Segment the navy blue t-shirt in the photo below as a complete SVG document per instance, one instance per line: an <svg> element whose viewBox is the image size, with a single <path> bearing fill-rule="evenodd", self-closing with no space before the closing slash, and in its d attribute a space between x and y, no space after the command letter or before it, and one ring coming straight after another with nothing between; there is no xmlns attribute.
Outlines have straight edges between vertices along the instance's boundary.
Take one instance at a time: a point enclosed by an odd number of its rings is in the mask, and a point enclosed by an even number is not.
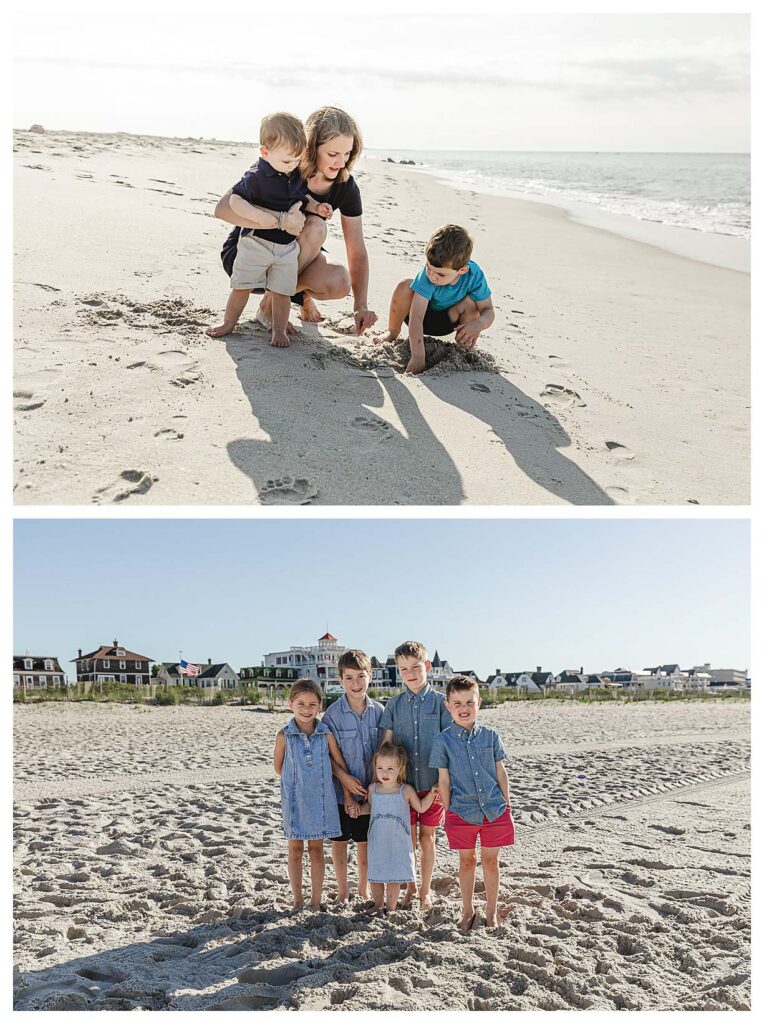
<svg viewBox="0 0 764 1024"><path fill-rule="evenodd" d="M287 212L298 200L304 208L307 199L307 184L297 168L289 174L278 171L261 157L251 170L247 171L231 191L253 205L276 212ZM287 244L294 240L294 235L280 229L257 229L243 228L242 233L246 235L252 234L270 241L281 244Z"/></svg>
<svg viewBox="0 0 764 1024"><path fill-rule="evenodd" d="M352 217L361 216L363 211L360 191L357 184L351 174L345 181L335 181L327 194L317 194L306 188L306 193L319 203L324 202L328 203L343 216ZM226 238L221 253L222 262L226 273L230 276L240 235L243 231L249 233L249 229L245 229L235 226ZM245 194L244 198L256 205L265 205L260 202L254 202ZM268 234L257 230L256 234L264 237ZM286 235L287 241L291 241L293 236ZM282 232L276 231L276 234L286 234Z"/></svg>

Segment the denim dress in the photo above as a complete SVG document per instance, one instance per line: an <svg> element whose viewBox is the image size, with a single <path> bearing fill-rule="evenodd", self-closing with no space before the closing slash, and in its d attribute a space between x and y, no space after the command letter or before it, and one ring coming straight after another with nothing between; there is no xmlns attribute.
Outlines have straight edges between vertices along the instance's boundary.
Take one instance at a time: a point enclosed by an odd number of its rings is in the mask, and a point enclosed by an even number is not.
<svg viewBox="0 0 764 1024"><path fill-rule="evenodd" d="M406 883L415 881L415 865L411 834L409 802L403 797L403 785L395 793L381 793L375 784L370 788L373 794L368 835L368 881L378 883Z"/></svg>
<svg viewBox="0 0 764 1024"><path fill-rule="evenodd" d="M341 833L338 810L332 778L332 772L328 746L329 728L317 721L313 733L308 735L300 731L293 718L284 728L286 744L281 776L281 798L284 834L287 839L302 840L329 839L339 837Z"/></svg>

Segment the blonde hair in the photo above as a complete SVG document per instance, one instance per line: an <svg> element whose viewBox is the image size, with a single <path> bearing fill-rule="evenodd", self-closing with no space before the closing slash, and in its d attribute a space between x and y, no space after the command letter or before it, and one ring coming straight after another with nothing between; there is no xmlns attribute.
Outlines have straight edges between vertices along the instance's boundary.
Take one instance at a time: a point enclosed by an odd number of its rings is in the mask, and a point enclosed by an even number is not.
<svg viewBox="0 0 764 1024"><path fill-rule="evenodd" d="M308 677L304 677L295 681L291 688L288 700L291 703L300 693L308 693L314 695L322 706L323 702L323 695L321 689L315 681Z"/></svg>
<svg viewBox="0 0 764 1024"><path fill-rule="evenodd" d="M407 757L405 748L401 745L390 742L383 742L377 750L372 758L375 780L376 782L376 765L377 759L381 756L391 757L397 759L398 763L398 775L397 780L400 784L405 781Z"/></svg>
<svg viewBox="0 0 764 1024"><path fill-rule="evenodd" d="M413 657L420 661L427 662L428 658L426 647L420 642L408 640L397 646L394 652L394 656L396 663L400 657Z"/></svg>
<svg viewBox="0 0 764 1024"><path fill-rule="evenodd" d="M300 155L305 151L307 144L305 130L301 121L292 114L284 112L277 112L264 117L261 122L259 139L260 145L269 148L282 144L288 147L293 154Z"/></svg>
<svg viewBox="0 0 764 1024"><path fill-rule="evenodd" d="M308 180L318 173L317 151L320 146L339 136L350 136L353 140L350 156L345 166L337 173L336 181L344 181L348 179L351 170L362 149L362 137L357 124L353 118L338 107L327 106L318 109L309 115L305 122L307 141L301 167L302 177Z"/></svg>

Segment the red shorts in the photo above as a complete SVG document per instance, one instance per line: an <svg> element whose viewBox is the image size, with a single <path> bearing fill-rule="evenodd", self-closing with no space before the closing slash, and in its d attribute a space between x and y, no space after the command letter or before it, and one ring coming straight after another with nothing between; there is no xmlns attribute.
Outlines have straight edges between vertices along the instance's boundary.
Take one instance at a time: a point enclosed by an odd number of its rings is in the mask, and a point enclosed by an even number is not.
<svg viewBox="0 0 764 1024"><path fill-rule="evenodd" d="M514 824L511 814L511 810L508 806L499 817L490 822L485 816L481 825L471 824L450 810L445 813L445 831L451 849L460 850L465 849L475 849L479 835L481 847L501 847L514 845Z"/></svg>
<svg viewBox="0 0 764 1024"><path fill-rule="evenodd" d="M418 824L429 827L435 827L442 826L444 822L444 810L441 798L438 792L433 803L425 812L421 813L415 811L413 807L410 808L410 820L412 825ZM426 790L418 793L419 797L422 798L428 794L430 790Z"/></svg>

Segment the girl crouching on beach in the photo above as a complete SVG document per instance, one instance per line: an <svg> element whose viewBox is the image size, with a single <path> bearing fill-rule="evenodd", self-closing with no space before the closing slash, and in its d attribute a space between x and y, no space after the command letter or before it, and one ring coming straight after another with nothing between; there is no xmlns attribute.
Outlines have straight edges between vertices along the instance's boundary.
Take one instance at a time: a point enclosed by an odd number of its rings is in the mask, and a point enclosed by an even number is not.
<svg viewBox="0 0 764 1024"><path fill-rule="evenodd" d="M373 776L375 780L368 788L368 801L359 807L359 813L370 814L368 837L368 877L374 906L368 912L373 915L395 911L401 885L415 881L415 865L411 834L410 806L421 814L429 808L437 795L437 786L433 788L421 799L412 785L405 784L406 752L402 746L387 742L380 746L373 758Z"/></svg>
<svg viewBox="0 0 764 1024"><path fill-rule="evenodd" d="M281 798L284 833L288 841L288 871L295 909L303 909L304 903L302 887L304 844L308 844L311 881L311 908L319 911L324 877L324 840L338 838L341 833L337 803L332 778L332 760L345 772L347 767L334 738L327 726L316 720L323 703L322 692L313 679L303 678L296 681L291 689L288 702L294 717L277 733L274 751L274 769L281 779Z"/></svg>

